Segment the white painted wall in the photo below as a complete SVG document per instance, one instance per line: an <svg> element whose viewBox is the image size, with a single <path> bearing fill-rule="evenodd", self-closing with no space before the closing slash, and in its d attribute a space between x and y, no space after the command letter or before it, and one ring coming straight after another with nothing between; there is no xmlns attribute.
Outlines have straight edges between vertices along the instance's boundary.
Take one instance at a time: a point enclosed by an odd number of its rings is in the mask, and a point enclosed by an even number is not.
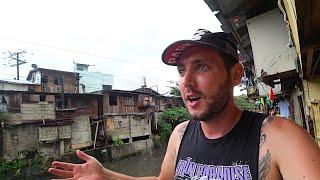
<svg viewBox="0 0 320 180"><path fill-rule="evenodd" d="M24 84L20 84L7 82L1 82L0 85L0 90L5 90L20 91L28 91L28 85Z"/></svg>
<svg viewBox="0 0 320 180"><path fill-rule="evenodd" d="M295 61L297 57L294 47L288 47L289 37L288 33L289 31L283 19L283 15L281 14L279 9L276 9L255 17L251 19L247 20L247 25L251 43L252 47L254 61L257 78L261 76L261 70L263 69L269 75L288 71L296 69Z"/></svg>

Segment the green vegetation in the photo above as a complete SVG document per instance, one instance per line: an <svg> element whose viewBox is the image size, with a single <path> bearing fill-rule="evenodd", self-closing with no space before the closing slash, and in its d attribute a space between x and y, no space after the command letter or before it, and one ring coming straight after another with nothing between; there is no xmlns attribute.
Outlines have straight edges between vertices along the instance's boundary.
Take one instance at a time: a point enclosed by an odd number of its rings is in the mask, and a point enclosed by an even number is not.
<svg viewBox="0 0 320 180"><path fill-rule="evenodd" d="M160 117L159 124L159 131L160 141L163 142L167 142L171 134L174 127L180 123L185 121L189 120L189 115L187 109L183 107L176 107L172 108L166 109Z"/></svg>
<svg viewBox="0 0 320 180"><path fill-rule="evenodd" d="M169 86L170 90L170 95L175 96L181 96L180 89L179 91L179 86L178 82L171 82L175 84L175 86Z"/></svg>
<svg viewBox="0 0 320 180"><path fill-rule="evenodd" d="M153 145L153 149L157 149L163 146L163 142L160 140L160 136L158 135L153 135L152 138Z"/></svg>
<svg viewBox="0 0 320 180"><path fill-rule="evenodd" d="M22 179L36 175L43 175L47 173L47 169L50 167L51 163L53 160L53 158L46 159L45 157L38 154L37 151L22 151L18 153L18 157L16 159L9 161L0 161L0 179L4 179L9 177L11 178L15 178Z"/></svg>
<svg viewBox="0 0 320 180"><path fill-rule="evenodd" d="M113 144L112 142L112 144L117 147L118 147L124 144L123 140L117 136L116 136L112 137Z"/></svg>
<svg viewBox="0 0 320 180"><path fill-rule="evenodd" d="M234 97L236 105L240 108L244 110L253 111L255 111L257 107L255 106L254 101L250 99L244 95L240 95L242 96L238 96Z"/></svg>

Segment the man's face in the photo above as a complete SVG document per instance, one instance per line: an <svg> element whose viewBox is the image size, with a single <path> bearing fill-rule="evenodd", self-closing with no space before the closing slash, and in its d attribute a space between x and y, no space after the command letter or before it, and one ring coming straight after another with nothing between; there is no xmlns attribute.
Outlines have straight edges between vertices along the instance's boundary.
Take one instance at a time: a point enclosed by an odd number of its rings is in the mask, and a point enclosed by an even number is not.
<svg viewBox="0 0 320 180"><path fill-rule="evenodd" d="M203 121L207 121L219 115L222 111L227 105L230 100L231 96L232 89L230 73L226 71L223 61L217 52L212 49L208 48L198 47L194 47L187 50L183 54L177 67L180 77L179 87L181 92L182 97L192 119L197 120Z"/></svg>

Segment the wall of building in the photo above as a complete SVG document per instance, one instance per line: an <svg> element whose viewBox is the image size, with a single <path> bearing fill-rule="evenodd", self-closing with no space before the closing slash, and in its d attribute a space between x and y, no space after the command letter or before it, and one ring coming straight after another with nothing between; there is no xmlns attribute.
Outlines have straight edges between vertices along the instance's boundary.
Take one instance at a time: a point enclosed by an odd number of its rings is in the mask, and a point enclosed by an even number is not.
<svg viewBox="0 0 320 180"><path fill-rule="evenodd" d="M269 75L271 75L296 69L295 59L297 58L295 48L287 46L289 41L288 30L279 9L276 9L255 17L251 19L247 20L247 25L253 52L253 56L257 78L261 76L261 70L265 71Z"/></svg>
<svg viewBox="0 0 320 180"><path fill-rule="evenodd" d="M39 102L36 104L21 104L22 121L23 120L43 120L41 119L50 120L55 119L55 108L54 103L43 102Z"/></svg>
<svg viewBox="0 0 320 180"><path fill-rule="evenodd" d="M90 117L94 117L98 116L98 101L99 97L97 96L92 96L78 95L80 96L75 96L69 97L71 103L71 107L73 108L77 108L78 109L77 112L78 115L86 115Z"/></svg>
<svg viewBox="0 0 320 180"><path fill-rule="evenodd" d="M34 124L21 124L23 125L19 125L8 127L4 130L3 143L3 157L6 159L11 159L17 156L17 153L21 151L28 150L34 150L38 149L38 143L39 145L38 138L38 126Z"/></svg>
<svg viewBox="0 0 320 180"><path fill-rule="evenodd" d="M55 84L55 79L61 77L63 78L63 88L65 93L77 93L79 89L78 90L79 83L78 78L76 73L65 72L55 71L42 71L41 74L42 78L43 76L47 76L47 82L44 86L43 83L45 82L41 81L42 85L42 87L44 87L43 91L46 92L51 92L58 93L62 92L62 85L61 83Z"/></svg>
<svg viewBox="0 0 320 180"><path fill-rule="evenodd" d="M40 143L39 148L39 152L44 155L49 155L54 156L61 155L71 150L71 140L72 136L71 129L71 125L63 125L59 126L43 126L39 127L39 141Z"/></svg>
<svg viewBox="0 0 320 180"><path fill-rule="evenodd" d="M149 117L145 114L136 114L132 113L134 114L123 114L115 115L117 114L112 115L108 115L107 119L105 121L105 125L106 123L105 129L107 136L116 137L123 139L127 139L129 138L131 142L133 137L137 137L151 135L151 117Z"/></svg>
<svg viewBox="0 0 320 180"><path fill-rule="evenodd" d="M108 94L104 94L103 99L103 114L110 113L109 101L109 97Z"/></svg>
<svg viewBox="0 0 320 180"><path fill-rule="evenodd" d="M294 119L297 124L303 127L303 119L302 115L301 108L303 108L303 104L300 104L298 98L298 96L302 95L302 92L297 88L295 88L292 93L290 98L290 102L293 103L294 115Z"/></svg>
<svg viewBox="0 0 320 180"><path fill-rule="evenodd" d="M72 138L71 143L72 149L78 149L76 148L86 147L92 145L91 130L90 121L88 116L77 116L74 118L74 122L72 125Z"/></svg>
<svg viewBox="0 0 320 180"><path fill-rule="evenodd" d="M108 112L111 113L126 113L141 112L138 106L138 96L136 95L131 94L125 95L117 95L112 94L112 95L108 95L108 99L110 100L110 97L111 96L115 97L116 95L117 101L117 105L114 105L110 104L110 101L107 103L109 104L109 108ZM127 98L131 98L132 96L133 100L133 104L128 104L126 100Z"/></svg>
<svg viewBox="0 0 320 180"><path fill-rule="evenodd" d="M79 83L85 85L85 93L88 93L96 91L102 90L102 85L110 85L114 86L114 84L113 75L100 73L98 72L79 71L75 71L79 73L81 77Z"/></svg>
<svg viewBox="0 0 320 180"><path fill-rule="evenodd" d="M320 100L320 80L315 79L313 80L303 80L303 84L305 99L307 103L308 106L311 106L311 100L315 99L316 100Z"/></svg>
<svg viewBox="0 0 320 180"><path fill-rule="evenodd" d="M38 120L51 120L55 119L55 109L54 103L42 102L37 102L39 103L21 104L20 109L21 107L21 113L9 113L8 116L8 123L11 124L21 124L22 122Z"/></svg>
<svg viewBox="0 0 320 180"><path fill-rule="evenodd" d="M146 139L148 140L144 140L128 143L124 144L118 147L111 147L111 159L115 160L120 159L129 155L145 151L152 148L153 144L152 139Z"/></svg>
<svg viewBox="0 0 320 180"><path fill-rule="evenodd" d="M5 82L0 82L0 90L4 90L19 91L28 91L28 85L26 84L20 84Z"/></svg>

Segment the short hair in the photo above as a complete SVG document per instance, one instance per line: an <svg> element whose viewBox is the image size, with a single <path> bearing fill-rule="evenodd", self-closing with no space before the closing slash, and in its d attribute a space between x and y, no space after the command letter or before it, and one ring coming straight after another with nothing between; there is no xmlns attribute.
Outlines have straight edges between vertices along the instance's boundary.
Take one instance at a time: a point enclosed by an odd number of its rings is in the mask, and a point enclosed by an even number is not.
<svg viewBox="0 0 320 180"><path fill-rule="evenodd" d="M226 72L230 72L233 66L239 62L239 60L234 58L234 57L226 53L222 52L219 51L219 55L220 55L224 63L225 69L228 71Z"/></svg>

